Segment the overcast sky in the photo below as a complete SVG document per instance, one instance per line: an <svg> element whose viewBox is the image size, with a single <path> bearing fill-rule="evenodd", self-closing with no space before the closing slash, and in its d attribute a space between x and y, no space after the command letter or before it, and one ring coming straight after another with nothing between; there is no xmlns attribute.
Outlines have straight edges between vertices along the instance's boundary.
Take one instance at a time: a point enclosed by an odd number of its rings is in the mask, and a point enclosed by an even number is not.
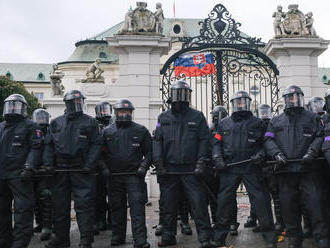
<svg viewBox="0 0 330 248"><path fill-rule="evenodd" d="M99 33L123 20L126 12L130 6L135 7L137 1L129 0L5 0L0 0L0 63L6 62L15 63L52 63L64 61L73 53L75 42ZM289 3L299 3L299 9L304 13L310 11L314 13L314 24L317 34L325 39L330 39L330 0L223 0L219 1L209 0L175 0L176 18L205 18L213 7L218 3L225 5L236 21L241 22L240 30L251 36L261 37L265 43L273 36L272 15L279 3L283 6L285 12ZM173 0L148 0L148 9L154 12L156 2L162 2L165 16L173 18ZM319 67L330 67L330 49L319 58Z"/></svg>

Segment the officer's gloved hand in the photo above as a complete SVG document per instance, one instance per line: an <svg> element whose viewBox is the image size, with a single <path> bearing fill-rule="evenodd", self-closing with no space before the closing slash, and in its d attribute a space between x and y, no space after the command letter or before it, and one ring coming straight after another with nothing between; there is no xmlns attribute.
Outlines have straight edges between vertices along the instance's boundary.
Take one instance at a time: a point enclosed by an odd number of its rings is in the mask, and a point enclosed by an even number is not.
<svg viewBox="0 0 330 248"><path fill-rule="evenodd" d="M274 159L279 163L275 164L274 169L275 172L279 170L284 167L287 163L287 159L283 153L280 152L274 155Z"/></svg>
<svg viewBox="0 0 330 248"><path fill-rule="evenodd" d="M155 161L154 163L156 168L156 172L157 176L163 176L167 174L167 171L162 160L158 160L160 161Z"/></svg>
<svg viewBox="0 0 330 248"><path fill-rule="evenodd" d="M206 166L204 162L204 161L199 160L198 162L197 160L196 166L194 171L194 175L199 177L204 175L205 171L206 167L205 169Z"/></svg>
<svg viewBox="0 0 330 248"><path fill-rule="evenodd" d="M23 179L27 179L31 178L34 174L35 173L34 169L27 165L26 165L21 172L20 175Z"/></svg>
<svg viewBox="0 0 330 248"><path fill-rule="evenodd" d="M227 168L227 166L224 161L222 157L218 157L214 159L214 169L217 171L221 171Z"/></svg>
<svg viewBox="0 0 330 248"><path fill-rule="evenodd" d="M90 174L94 173L94 169L86 165L81 169L81 172L86 174Z"/></svg>
<svg viewBox="0 0 330 248"><path fill-rule="evenodd" d="M137 170L136 175L142 178L143 178L145 177L148 170L148 167L142 162L138 169Z"/></svg>
<svg viewBox="0 0 330 248"><path fill-rule="evenodd" d="M257 153L249 158L251 159L251 163L258 165L262 163L263 161L264 163L264 155L260 152Z"/></svg>
<svg viewBox="0 0 330 248"><path fill-rule="evenodd" d="M304 155L302 159L302 163L307 164L311 164L314 160L316 157L313 151L311 150L309 151Z"/></svg>

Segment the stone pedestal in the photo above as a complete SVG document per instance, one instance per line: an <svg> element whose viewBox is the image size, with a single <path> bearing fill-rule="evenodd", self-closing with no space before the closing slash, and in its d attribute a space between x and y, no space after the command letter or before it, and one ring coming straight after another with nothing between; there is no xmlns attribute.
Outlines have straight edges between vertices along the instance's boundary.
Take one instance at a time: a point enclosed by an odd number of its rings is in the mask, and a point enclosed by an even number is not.
<svg viewBox="0 0 330 248"><path fill-rule="evenodd" d="M279 84L281 91L288 85L293 84L300 86L304 92L306 100L307 100L313 96L319 96L323 97L327 86L322 83L318 75L318 56L324 52L328 48L329 41L318 38L281 38L279 39L271 39L265 47L265 53L269 56L274 57L280 73L279 76Z"/></svg>
<svg viewBox="0 0 330 248"><path fill-rule="evenodd" d="M148 128L150 132L156 127L157 117L160 112L160 109L162 102L160 98L160 56L167 54L170 48L170 39L162 36L152 35L117 35L113 37L107 38L108 43L114 53L119 54L119 77L118 82L116 85L116 98L126 98L133 102L136 109L134 113L134 120Z"/></svg>
<svg viewBox="0 0 330 248"><path fill-rule="evenodd" d="M106 39L109 45L114 53L119 54L119 79L117 84L113 88L116 93L114 97L118 99L125 98L131 101L135 105L134 118L135 121L147 127L151 133L155 129L162 102L160 95L160 57L167 54L171 47L170 39L159 35L117 35ZM146 180L149 196L154 197L159 197L159 190L155 175L148 174Z"/></svg>

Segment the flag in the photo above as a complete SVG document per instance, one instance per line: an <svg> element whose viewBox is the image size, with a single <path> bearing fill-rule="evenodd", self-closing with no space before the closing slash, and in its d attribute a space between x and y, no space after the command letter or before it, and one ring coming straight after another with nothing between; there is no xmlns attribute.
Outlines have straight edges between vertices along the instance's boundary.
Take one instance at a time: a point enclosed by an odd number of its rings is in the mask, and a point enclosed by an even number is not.
<svg viewBox="0 0 330 248"><path fill-rule="evenodd" d="M215 68L214 57L212 53L190 53L192 54L188 54L182 55L177 58L174 63L175 69L175 76L178 77L183 74L187 77L200 76L211 74L215 73Z"/></svg>

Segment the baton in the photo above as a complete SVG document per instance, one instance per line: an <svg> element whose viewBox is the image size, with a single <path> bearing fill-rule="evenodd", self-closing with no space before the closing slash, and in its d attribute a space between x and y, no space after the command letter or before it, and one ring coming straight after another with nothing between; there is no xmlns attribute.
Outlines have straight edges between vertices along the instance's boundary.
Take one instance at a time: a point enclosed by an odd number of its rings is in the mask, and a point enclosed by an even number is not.
<svg viewBox="0 0 330 248"><path fill-rule="evenodd" d="M294 163L301 162L304 160L302 159L290 159L286 161L289 163ZM314 161L322 161L327 159L323 157L319 157L311 160ZM278 161L274 160L272 161L268 161L265 163L270 165L279 163Z"/></svg>

